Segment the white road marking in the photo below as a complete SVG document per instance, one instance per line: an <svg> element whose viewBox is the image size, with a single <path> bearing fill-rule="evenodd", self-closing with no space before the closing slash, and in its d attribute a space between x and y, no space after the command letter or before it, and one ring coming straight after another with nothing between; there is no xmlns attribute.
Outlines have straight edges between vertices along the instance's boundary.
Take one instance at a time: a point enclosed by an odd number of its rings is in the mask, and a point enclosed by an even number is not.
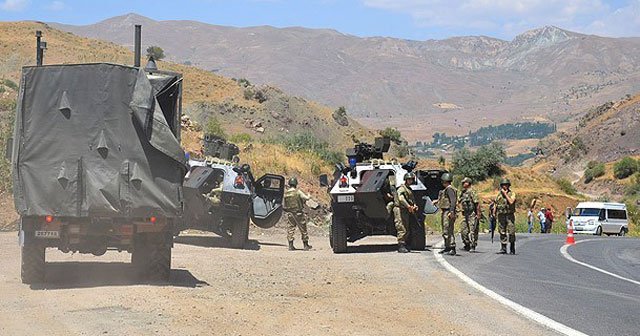
<svg viewBox="0 0 640 336"><path fill-rule="evenodd" d="M564 335L575 336L586 336L586 334L571 328L532 310L510 300L483 286L469 277L447 262L443 256L436 252L438 250L434 249L433 253L437 261L446 269L465 282L472 287L521 315L529 319L555 331ZM441 243L436 246L441 247L443 243Z"/></svg>
<svg viewBox="0 0 640 336"><path fill-rule="evenodd" d="M616 278L625 281L629 282L636 285L640 285L640 281L633 280L599 268L591 265L584 262L579 261L572 257L568 252L568 247L572 245L563 245L560 249L561 254L568 260L575 263L586 267L602 273ZM581 240L576 242L576 244L585 242L599 240L597 239L587 239L585 240Z"/></svg>

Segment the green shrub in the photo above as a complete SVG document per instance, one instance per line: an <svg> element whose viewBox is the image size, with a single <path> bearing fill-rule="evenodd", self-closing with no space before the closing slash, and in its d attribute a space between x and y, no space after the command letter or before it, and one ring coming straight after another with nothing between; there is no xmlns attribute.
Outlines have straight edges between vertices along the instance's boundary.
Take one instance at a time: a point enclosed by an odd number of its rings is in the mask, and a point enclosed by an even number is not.
<svg viewBox="0 0 640 336"><path fill-rule="evenodd" d="M631 184L626 187L625 194L629 196L640 196L640 173L635 173L633 176Z"/></svg>
<svg viewBox="0 0 640 336"><path fill-rule="evenodd" d="M311 153L316 155L325 162L333 164L343 161L344 155L339 152L331 150L328 143L320 140L311 134L307 133L302 134L298 134L282 136L272 139L265 140L265 142L278 144L282 144L287 150L292 151Z"/></svg>
<svg viewBox="0 0 640 336"><path fill-rule="evenodd" d="M638 162L634 159L630 157L626 157L614 164L614 176L619 179L623 179L630 176L638 171Z"/></svg>
<svg viewBox="0 0 640 336"><path fill-rule="evenodd" d="M310 172L314 175L319 176L321 173L321 167L316 162L312 162L310 168Z"/></svg>
<svg viewBox="0 0 640 336"><path fill-rule="evenodd" d="M2 98L4 99L0 99L0 111L14 111L16 108L16 101L15 99L7 98Z"/></svg>
<svg viewBox="0 0 640 336"><path fill-rule="evenodd" d="M481 146L477 151L473 152L465 148L455 153L452 162L452 170L454 174L472 178L475 181L482 181L490 177L502 174L501 164L505 161L506 155L504 148L499 143L495 143L485 146Z"/></svg>
<svg viewBox="0 0 640 336"><path fill-rule="evenodd" d="M570 181L566 179L562 178L556 180L557 185L559 186L562 191L569 195L577 195L578 193L576 189Z"/></svg>
<svg viewBox="0 0 640 336"><path fill-rule="evenodd" d="M157 46L150 46L146 49L147 54L147 58L152 56L155 60L161 60L165 58L164 50L161 47Z"/></svg>
<svg viewBox="0 0 640 336"><path fill-rule="evenodd" d="M592 161L588 163L587 168L584 173L585 183L590 183L593 179L604 175L605 173L605 167L604 163L599 162L595 161Z"/></svg>
<svg viewBox="0 0 640 336"><path fill-rule="evenodd" d="M227 135L218 119L214 117L210 117L207 122L205 129L205 133L208 135L211 135L219 137L225 139L227 138Z"/></svg>
<svg viewBox="0 0 640 336"><path fill-rule="evenodd" d="M253 140L251 135L246 133L238 133L240 134L235 134L230 137L229 141L233 143L248 143L252 141Z"/></svg>
<svg viewBox="0 0 640 336"><path fill-rule="evenodd" d="M389 127L388 127L383 130L380 130L379 133L381 136L391 138L389 139L398 145L402 145L402 138L401 133L398 129Z"/></svg>
<svg viewBox="0 0 640 336"><path fill-rule="evenodd" d="M3 85L10 88L15 91L18 91L19 87L16 83L9 79L4 79L2 82Z"/></svg>

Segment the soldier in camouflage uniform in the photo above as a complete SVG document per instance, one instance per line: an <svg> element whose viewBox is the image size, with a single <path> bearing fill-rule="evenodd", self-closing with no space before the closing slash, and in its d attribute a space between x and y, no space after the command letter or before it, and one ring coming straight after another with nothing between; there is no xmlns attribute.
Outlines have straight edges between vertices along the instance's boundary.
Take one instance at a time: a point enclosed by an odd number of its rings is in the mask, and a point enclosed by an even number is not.
<svg viewBox="0 0 640 336"><path fill-rule="evenodd" d="M454 229L456 217L457 191L451 184L453 179L450 173L446 173L442 175L442 183L445 188L439 192L438 200L433 203L438 206L441 211L441 226L445 247L440 253L442 254L447 253L451 255L456 255L456 249Z"/></svg>
<svg viewBox="0 0 640 336"><path fill-rule="evenodd" d="M499 254L507 254L506 247L508 241L510 244L510 254L515 254L515 242L516 238L515 233L515 221L516 199L516 193L510 190L511 184L509 180L505 178L500 182L500 192L494 201L496 205L494 210L497 217L499 231L500 235L501 247Z"/></svg>
<svg viewBox="0 0 640 336"><path fill-rule="evenodd" d="M464 246L464 250L474 252L477 246L479 226L479 219L481 215L480 204L480 200L476 191L471 187L472 181L470 178L466 177L462 180L463 189L459 198L459 203L462 213L462 222L461 235Z"/></svg>
<svg viewBox="0 0 640 336"><path fill-rule="evenodd" d="M307 227L306 218L303 211L304 202L311 198L296 188L298 184L297 178L294 177L289 180L289 187L286 191L284 197L284 204L283 209L287 217L289 223L287 231L287 238L289 246L289 250L291 251L295 250L294 244L294 235L297 227L300 231L305 250L309 250L313 247L308 244L309 237L307 231Z"/></svg>
<svg viewBox="0 0 640 336"><path fill-rule="evenodd" d="M401 211L400 211L398 195L396 185L396 181L395 176L389 176L383 187L383 191L385 195L385 200L388 202L386 207L388 215L393 218L396 229L402 225Z"/></svg>
<svg viewBox="0 0 640 336"><path fill-rule="evenodd" d="M401 220L395 222L396 226L398 243L398 253L408 253L409 251L406 245L406 240L410 226L411 220L415 220L415 215L418 210L413 192L410 186L415 183L416 178L413 173L406 173L404 177L405 183L397 189L397 202L396 206L399 210Z"/></svg>

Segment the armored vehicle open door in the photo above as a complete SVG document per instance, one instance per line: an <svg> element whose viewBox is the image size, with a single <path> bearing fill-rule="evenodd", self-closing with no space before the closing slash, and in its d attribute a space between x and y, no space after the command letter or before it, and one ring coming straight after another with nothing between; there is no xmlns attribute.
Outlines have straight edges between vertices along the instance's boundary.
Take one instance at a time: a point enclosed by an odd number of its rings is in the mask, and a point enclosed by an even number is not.
<svg viewBox="0 0 640 336"><path fill-rule="evenodd" d="M252 220L255 225L264 229L273 227L280 219L282 215L282 204L284 195L285 183L285 179L282 175L266 174L256 181L254 185L255 191L255 195L252 201Z"/></svg>

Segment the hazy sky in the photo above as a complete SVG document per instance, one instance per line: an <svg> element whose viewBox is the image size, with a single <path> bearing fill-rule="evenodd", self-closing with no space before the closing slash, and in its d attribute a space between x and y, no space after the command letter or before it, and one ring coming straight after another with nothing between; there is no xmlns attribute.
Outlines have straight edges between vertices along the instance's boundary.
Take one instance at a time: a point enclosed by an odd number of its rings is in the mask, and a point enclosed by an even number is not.
<svg viewBox="0 0 640 336"><path fill-rule="evenodd" d="M229 0L160 0L152 1L130 0L0 0L0 21L29 20L75 24L89 24L114 16L133 12L158 20L196 20L214 24L237 26L271 25L279 27L292 26L301 26L313 28L330 28L358 36L388 36L411 39L443 38L460 35L484 35L509 39L526 30L546 25L554 25L574 31L609 36L640 36L640 0L492 0Z"/></svg>

